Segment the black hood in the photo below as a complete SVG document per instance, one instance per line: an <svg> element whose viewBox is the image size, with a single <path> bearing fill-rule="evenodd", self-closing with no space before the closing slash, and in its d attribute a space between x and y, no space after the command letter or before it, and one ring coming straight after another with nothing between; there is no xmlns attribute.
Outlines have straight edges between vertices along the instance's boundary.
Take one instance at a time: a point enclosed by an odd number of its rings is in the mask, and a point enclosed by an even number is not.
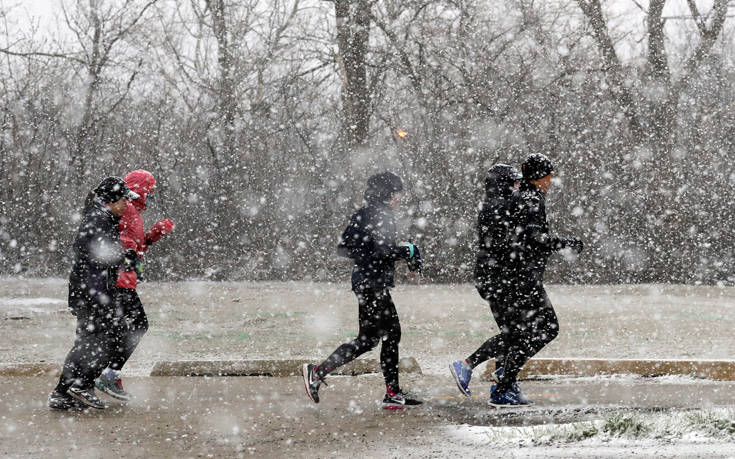
<svg viewBox="0 0 735 459"><path fill-rule="evenodd" d="M498 197L507 198L511 196L515 182L520 180L521 176L513 167L505 164L497 164L489 169L485 181L485 190L487 198L493 198Z"/></svg>
<svg viewBox="0 0 735 459"><path fill-rule="evenodd" d="M382 173L376 174L370 177L367 182L367 187L364 194L365 200L369 203L377 203L375 202L387 203L391 198L394 193L399 192L403 190L402 181L397 175L387 171Z"/></svg>

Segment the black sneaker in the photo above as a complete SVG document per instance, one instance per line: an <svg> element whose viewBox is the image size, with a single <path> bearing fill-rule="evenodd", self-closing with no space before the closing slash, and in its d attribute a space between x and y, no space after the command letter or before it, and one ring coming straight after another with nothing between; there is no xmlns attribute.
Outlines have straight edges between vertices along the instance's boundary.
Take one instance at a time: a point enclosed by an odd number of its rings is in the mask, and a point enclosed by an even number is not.
<svg viewBox="0 0 735 459"><path fill-rule="evenodd" d="M55 390L49 394L47 402L47 406L53 410L68 410L74 408L80 407L80 402L79 402L68 394L61 393Z"/></svg>
<svg viewBox="0 0 735 459"><path fill-rule="evenodd" d="M308 396L314 403L319 403L319 398L318 391L320 386L324 381L317 376L315 372L316 366L312 364L304 364L302 368L302 373L304 381L305 389Z"/></svg>
<svg viewBox="0 0 735 459"><path fill-rule="evenodd" d="M402 409L408 406L418 406L424 403L420 400L402 391L403 390L394 391L390 388L387 388L383 401L383 405L384 409Z"/></svg>
<svg viewBox="0 0 735 459"><path fill-rule="evenodd" d="M85 405L86 406L98 409L103 409L107 408L106 404L95 395L94 389L84 389L77 387L71 387L68 391L69 395Z"/></svg>
<svg viewBox="0 0 735 459"><path fill-rule="evenodd" d="M95 382L96 388L112 397L122 401L130 401L132 398L131 394L125 391L120 378L113 379L107 376L104 373L99 376Z"/></svg>

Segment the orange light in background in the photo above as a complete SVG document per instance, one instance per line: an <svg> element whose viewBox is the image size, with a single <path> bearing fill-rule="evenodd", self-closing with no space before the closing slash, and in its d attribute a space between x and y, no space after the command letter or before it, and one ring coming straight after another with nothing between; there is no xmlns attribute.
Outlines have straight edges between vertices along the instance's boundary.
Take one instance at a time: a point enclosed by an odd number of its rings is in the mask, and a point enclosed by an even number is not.
<svg viewBox="0 0 735 459"><path fill-rule="evenodd" d="M401 129L397 129L396 132L397 136L402 139L406 138L407 137L407 133L403 130Z"/></svg>

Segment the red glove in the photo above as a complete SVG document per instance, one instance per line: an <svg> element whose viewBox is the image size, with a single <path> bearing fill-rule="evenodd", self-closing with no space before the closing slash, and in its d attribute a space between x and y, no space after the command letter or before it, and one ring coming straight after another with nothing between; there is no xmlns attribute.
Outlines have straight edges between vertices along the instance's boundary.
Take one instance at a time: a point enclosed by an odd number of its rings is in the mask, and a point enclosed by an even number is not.
<svg viewBox="0 0 735 459"><path fill-rule="evenodd" d="M162 219L153 225L149 231L145 235L146 244L149 245L159 240L165 235L171 232L174 228L174 224L171 220L167 219Z"/></svg>

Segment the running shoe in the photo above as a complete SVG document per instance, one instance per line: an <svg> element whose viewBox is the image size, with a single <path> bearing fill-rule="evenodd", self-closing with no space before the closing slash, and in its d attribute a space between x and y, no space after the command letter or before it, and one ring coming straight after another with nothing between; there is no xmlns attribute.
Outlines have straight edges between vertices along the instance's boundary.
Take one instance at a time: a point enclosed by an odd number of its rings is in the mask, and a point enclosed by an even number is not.
<svg viewBox="0 0 735 459"><path fill-rule="evenodd" d="M131 394L125 391L120 378L111 378L104 373L99 376L95 382L96 388L116 399L123 401L130 401L132 398Z"/></svg>
<svg viewBox="0 0 735 459"><path fill-rule="evenodd" d="M449 365L450 370L461 393L469 398L471 396L471 392L469 388L469 384L472 376L472 370L465 364L461 361L456 361Z"/></svg>
<svg viewBox="0 0 735 459"><path fill-rule="evenodd" d="M528 406L529 402L524 400L519 397L517 393L512 390L501 392L497 390L491 390L490 405L497 407L519 407Z"/></svg>
<svg viewBox="0 0 735 459"><path fill-rule="evenodd" d="M525 404L532 404L533 402L524 395L521 390L517 382L513 382L511 385L511 390L517 398L525 402ZM491 378L494 382L491 388L491 396L495 389L496 383L500 382L500 380L503 376L504 372L503 367L499 367L496 371L492 373Z"/></svg>
<svg viewBox="0 0 735 459"><path fill-rule="evenodd" d="M71 397L68 393L62 393L55 390L49 394L47 402L47 406L53 410L68 410L72 408L76 408L80 406L80 402L78 402L75 398Z"/></svg>
<svg viewBox="0 0 735 459"><path fill-rule="evenodd" d="M69 395L85 405L86 406L98 409L103 409L107 408L106 404L95 395L94 388L88 389L84 389L77 387L71 387L68 391Z"/></svg>
<svg viewBox="0 0 735 459"><path fill-rule="evenodd" d="M420 400L401 390L395 391L388 387L386 389L386 393L383 400L383 405L384 409L402 409L407 406L417 406L424 403Z"/></svg>
<svg viewBox="0 0 735 459"><path fill-rule="evenodd" d="M319 403L319 397L318 392L319 388L323 381L316 374L316 366L312 364L304 364L302 368L302 373L306 392L308 397L315 403Z"/></svg>

